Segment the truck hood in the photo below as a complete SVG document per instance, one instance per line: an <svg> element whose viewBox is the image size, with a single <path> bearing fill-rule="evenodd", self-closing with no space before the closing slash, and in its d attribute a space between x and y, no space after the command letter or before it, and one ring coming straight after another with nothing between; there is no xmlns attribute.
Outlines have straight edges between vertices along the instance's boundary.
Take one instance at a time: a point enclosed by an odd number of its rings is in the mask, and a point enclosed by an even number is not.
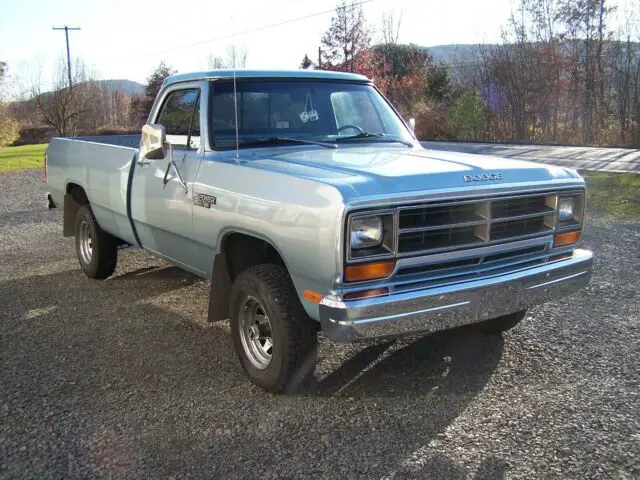
<svg viewBox="0 0 640 480"><path fill-rule="evenodd" d="M387 196L412 192L424 192L430 190L458 190L470 187L505 187L523 184L581 182L581 178L572 170L538 163L481 155L443 151L427 150L420 147L409 149L403 146L378 145L374 146L342 146L338 149L312 148L300 148L254 149L251 161L247 162L250 166L316 180L333 185L340 190L346 201L355 197Z"/></svg>

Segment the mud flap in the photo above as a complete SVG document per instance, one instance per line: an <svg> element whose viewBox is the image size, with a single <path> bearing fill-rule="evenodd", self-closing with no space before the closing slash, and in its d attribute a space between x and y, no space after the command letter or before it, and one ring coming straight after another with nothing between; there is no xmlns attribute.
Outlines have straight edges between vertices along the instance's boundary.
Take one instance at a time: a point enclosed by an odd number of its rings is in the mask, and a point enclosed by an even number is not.
<svg viewBox="0 0 640 480"><path fill-rule="evenodd" d="M63 237L71 237L75 236L75 224L77 213L81 205L77 203L73 196L70 194L65 194L64 198L63 213Z"/></svg>
<svg viewBox="0 0 640 480"><path fill-rule="evenodd" d="M219 253L214 258L211 281L207 320L211 323L229 318L229 302L232 282L230 278L226 256L224 253Z"/></svg>

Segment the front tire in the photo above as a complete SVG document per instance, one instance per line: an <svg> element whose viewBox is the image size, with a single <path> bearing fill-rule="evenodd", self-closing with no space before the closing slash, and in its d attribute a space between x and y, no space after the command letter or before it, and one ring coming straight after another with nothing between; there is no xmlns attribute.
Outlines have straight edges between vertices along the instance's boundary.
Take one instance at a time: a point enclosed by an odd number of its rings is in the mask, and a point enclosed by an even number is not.
<svg viewBox="0 0 640 480"><path fill-rule="evenodd" d="M230 302L231 333L237 355L244 370L252 382L270 392L276 393L293 390L315 368L317 352L317 337L313 322L307 315L302 306L286 269L282 265L264 264L252 267L239 274L232 287Z"/></svg>
<svg viewBox="0 0 640 480"><path fill-rule="evenodd" d="M81 268L88 277L94 279L104 279L112 275L115 270L117 262L117 250L118 244L115 238L100 228L89 205L84 205L78 209L75 225L75 237L76 251Z"/></svg>
<svg viewBox="0 0 640 480"><path fill-rule="evenodd" d="M473 329L485 334L498 334L510 330L519 324L526 316L526 310L518 312L487 320L477 324L473 325Z"/></svg>

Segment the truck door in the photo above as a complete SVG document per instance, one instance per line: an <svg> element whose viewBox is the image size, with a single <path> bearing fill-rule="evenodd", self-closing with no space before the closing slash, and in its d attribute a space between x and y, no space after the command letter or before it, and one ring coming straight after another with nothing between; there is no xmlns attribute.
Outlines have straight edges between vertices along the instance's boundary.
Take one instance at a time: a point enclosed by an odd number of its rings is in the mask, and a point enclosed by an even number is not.
<svg viewBox="0 0 640 480"><path fill-rule="evenodd" d="M186 86L182 84L165 92L153 123L161 124L165 128L167 142L171 145L164 159L152 160L137 158L131 191L131 213L141 244L146 250L197 273L195 254L193 224L193 186L202 154L200 142L200 89L196 86Z"/></svg>

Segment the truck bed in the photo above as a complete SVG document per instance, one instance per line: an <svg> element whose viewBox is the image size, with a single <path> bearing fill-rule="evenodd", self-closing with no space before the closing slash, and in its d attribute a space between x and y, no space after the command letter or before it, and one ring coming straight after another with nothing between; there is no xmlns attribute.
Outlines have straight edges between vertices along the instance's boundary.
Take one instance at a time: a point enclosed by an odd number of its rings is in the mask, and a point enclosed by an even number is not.
<svg viewBox="0 0 640 480"><path fill-rule="evenodd" d="M63 204L65 195L68 191L70 185L77 185L83 188L88 197L95 215L102 228L113 235L131 244L136 243L128 214L130 206L128 193L134 161L138 151L140 135L115 135L73 138L53 138L47 148L48 166L48 183L53 200L59 205Z"/></svg>

